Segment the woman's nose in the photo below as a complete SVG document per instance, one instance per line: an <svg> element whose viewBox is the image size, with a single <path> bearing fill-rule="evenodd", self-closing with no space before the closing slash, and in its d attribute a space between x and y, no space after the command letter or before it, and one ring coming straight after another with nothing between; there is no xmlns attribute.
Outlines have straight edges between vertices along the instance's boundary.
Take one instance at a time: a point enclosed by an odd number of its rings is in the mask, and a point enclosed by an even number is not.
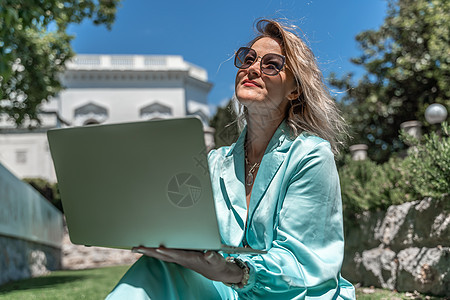
<svg viewBox="0 0 450 300"><path fill-rule="evenodd" d="M256 60L248 69L248 73L254 75L259 76L261 75L260 62L261 57L258 56Z"/></svg>

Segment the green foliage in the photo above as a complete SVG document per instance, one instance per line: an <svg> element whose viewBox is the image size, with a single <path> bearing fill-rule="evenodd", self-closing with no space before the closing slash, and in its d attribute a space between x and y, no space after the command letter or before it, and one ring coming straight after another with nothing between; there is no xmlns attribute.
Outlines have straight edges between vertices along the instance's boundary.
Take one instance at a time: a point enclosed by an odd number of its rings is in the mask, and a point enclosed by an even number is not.
<svg viewBox="0 0 450 300"><path fill-rule="evenodd" d="M74 0L44 0L40 1L26 0L0 0L0 99L5 99L0 102L0 113L4 113L18 125L22 124L26 119L39 123L37 112L40 103L48 100L59 92L62 88L58 76L65 68L65 63L74 55L69 42L74 38L66 33L67 26L72 23L81 23L85 18L93 19L94 24L105 24L109 29L114 21L116 8L120 0L88 0L84 1Z"/></svg>
<svg viewBox="0 0 450 300"><path fill-rule="evenodd" d="M28 183L29 184L34 188L45 198L50 202L59 210L63 213L63 210L60 196L57 183L51 183L46 180L42 178L24 178L23 181Z"/></svg>
<svg viewBox="0 0 450 300"><path fill-rule="evenodd" d="M343 167L341 167L339 171L341 188L343 207L344 213L351 215L369 209L370 205L366 196L366 185L372 178L373 171L376 167L375 163L369 160L357 161L353 161L348 157Z"/></svg>
<svg viewBox="0 0 450 300"><path fill-rule="evenodd" d="M351 160L349 156L345 157L344 163L339 169L345 222L353 221L356 214L366 210L383 210L390 206L428 197L438 200L442 200L450 194L450 126L444 122L441 135L434 132L423 136L423 142L403 133L401 139L411 146L408 151L408 156L403 159L396 157L391 157L386 163L378 164L370 160L358 161Z"/></svg>
<svg viewBox="0 0 450 300"><path fill-rule="evenodd" d="M232 100L230 100L225 108L218 107L217 111L215 115L210 122L210 126L216 130L214 135L216 148L223 146L227 146L231 144L236 141L239 135L239 132L236 120L236 114L234 111L232 106L233 104Z"/></svg>
<svg viewBox="0 0 450 300"><path fill-rule="evenodd" d="M411 189L403 180L402 163L401 159L392 157L388 162L379 165L370 160L357 161L353 161L350 157L346 157L344 165L339 169L342 193L343 206L346 218L352 220L355 214L367 210L385 209L391 205L400 204L407 201L416 200L416 195L410 191Z"/></svg>
<svg viewBox="0 0 450 300"><path fill-rule="evenodd" d="M373 188L379 186L382 197L382 201L372 201L376 204L374 207L385 209L391 205L397 205L402 203L419 199L420 195L415 192L407 181L405 181L405 168L403 159L398 157L392 157L386 162L377 166L379 171L375 174L375 178Z"/></svg>
<svg viewBox="0 0 450 300"><path fill-rule="evenodd" d="M387 161L391 153L402 150L404 145L397 135L402 122L416 119L428 126L424 119L424 112L428 105L436 102L450 108L450 90L447 85L450 80L450 2L443 0L388 0L389 8L383 25L377 30L371 30L360 33L356 38L362 51L362 55L351 60L355 64L365 68L365 74L355 85L351 74L339 79L332 75L330 81L332 85L347 91L342 100L342 109L352 129L351 133L355 138L354 144L363 143L369 145L369 157L378 162Z"/></svg>
<svg viewBox="0 0 450 300"><path fill-rule="evenodd" d="M412 187L416 193L423 197L429 196L437 199L441 199L450 194L450 127L446 122L442 126L441 136L434 132L424 136L424 138L422 142L406 137L403 133L403 138L407 140L413 148L409 152L409 156L405 159L403 167L405 171L404 174L405 179Z"/></svg>

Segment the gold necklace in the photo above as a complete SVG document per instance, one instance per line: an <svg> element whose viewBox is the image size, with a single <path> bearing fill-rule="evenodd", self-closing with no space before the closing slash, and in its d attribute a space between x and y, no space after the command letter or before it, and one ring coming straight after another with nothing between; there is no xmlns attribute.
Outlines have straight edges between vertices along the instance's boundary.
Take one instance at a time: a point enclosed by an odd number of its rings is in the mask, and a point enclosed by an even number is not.
<svg viewBox="0 0 450 300"><path fill-rule="evenodd" d="M256 169L257 168L261 165L260 164L259 162L255 162L250 168L246 176L246 184L247 186L251 186L253 184L254 180L254 176L253 174ZM250 166L250 164L248 160L247 155L245 155L245 161L246 165Z"/></svg>

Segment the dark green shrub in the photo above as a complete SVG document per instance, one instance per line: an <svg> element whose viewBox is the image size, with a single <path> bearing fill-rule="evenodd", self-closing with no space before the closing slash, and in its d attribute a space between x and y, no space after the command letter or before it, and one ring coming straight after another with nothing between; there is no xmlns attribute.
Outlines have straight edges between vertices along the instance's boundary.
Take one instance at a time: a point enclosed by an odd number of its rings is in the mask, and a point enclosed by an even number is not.
<svg viewBox="0 0 450 300"><path fill-rule="evenodd" d="M402 138L411 145L408 156L403 163L403 173L404 179L420 197L432 197L437 199L441 199L450 194L450 126L446 123L442 123L441 135L434 132L424 136L421 142L402 133Z"/></svg>
<svg viewBox="0 0 450 300"><path fill-rule="evenodd" d="M354 161L349 157L345 157L345 163L339 170L342 198L343 204L343 208L346 213L357 213L369 209L370 207L369 201L370 197L367 192L368 184L371 181L377 165L373 162L369 160L358 161Z"/></svg>
<svg viewBox="0 0 450 300"><path fill-rule="evenodd" d="M353 220L356 214L368 210L383 210L391 205L398 204L417 199L415 194L411 187L404 181L403 176L402 167L403 161L399 158L393 157L384 164L378 165L374 162L370 160L354 161L347 157L344 165L339 169L341 184L344 215L345 219L349 220Z"/></svg>
<svg viewBox="0 0 450 300"><path fill-rule="evenodd" d="M383 210L390 206L427 197L431 197L438 200L447 197L450 193L450 127L444 122L441 135L433 132L423 137L422 141L402 133L402 138L407 144L411 145L408 151L408 156L404 159L393 157L384 164L378 165L374 162L369 160L359 161L353 161L349 156L345 157L344 162L339 168L344 212L344 218L347 222L355 220L355 214L368 210Z"/></svg>
<svg viewBox="0 0 450 300"><path fill-rule="evenodd" d="M370 192L371 191L370 195L371 199L369 199L370 207L369 209L385 209L391 205L400 204L409 201L416 200L415 196L410 187L404 182L402 172L402 160L396 157L392 157L386 162L377 166L372 180L368 184Z"/></svg>
<svg viewBox="0 0 450 300"><path fill-rule="evenodd" d="M51 183L46 180L47 179L39 178L24 178L23 181L29 184L34 188L45 198L50 202L58 209L62 212L63 212L63 210L60 196L58 188L57 183Z"/></svg>

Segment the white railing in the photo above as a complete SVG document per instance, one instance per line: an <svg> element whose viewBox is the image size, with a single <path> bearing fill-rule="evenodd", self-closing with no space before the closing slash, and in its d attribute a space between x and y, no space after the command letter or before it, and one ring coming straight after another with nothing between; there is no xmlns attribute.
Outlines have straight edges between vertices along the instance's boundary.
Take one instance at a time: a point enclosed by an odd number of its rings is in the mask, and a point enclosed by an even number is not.
<svg viewBox="0 0 450 300"><path fill-rule="evenodd" d="M147 66L166 66L167 64L167 58L163 56L146 56L144 59L144 65Z"/></svg>
<svg viewBox="0 0 450 300"><path fill-rule="evenodd" d="M129 71L138 70L163 70L188 71L189 75L200 80L207 81L208 79L206 70L183 60L182 56L169 55L165 56L157 55L77 55L73 60L66 65L69 70L131 70Z"/></svg>
<svg viewBox="0 0 450 300"><path fill-rule="evenodd" d="M100 64L100 56L78 56L73 59L73 64L81 66L99 66Z"/></svg>
<svg viewBox="0 0 450 300"><path fill-rule="evenodd" d="M111 65L114 66L128 66L133 67L135 63L134 63L135 61L133 56L111 56L110 59Z"/></svg>

